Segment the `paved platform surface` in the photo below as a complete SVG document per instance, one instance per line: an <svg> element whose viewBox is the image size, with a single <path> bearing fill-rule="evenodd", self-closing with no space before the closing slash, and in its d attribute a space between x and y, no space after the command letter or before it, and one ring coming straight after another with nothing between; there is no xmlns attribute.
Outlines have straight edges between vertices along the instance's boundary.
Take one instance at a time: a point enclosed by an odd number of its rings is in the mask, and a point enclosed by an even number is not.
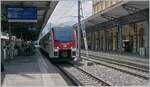
<svg viewBox="0 0 150 87"><path fill-rule="evenodd" d="M149 65L149 58L144 57L140 56L131 55L129 54L130 55L124 54L115 53L111 53L96 51L87 51L90 53L88 54L97 55L101 57L104 57L113 59L114 58L115 59L119 58L117 59L131 60L131 61L140 63L145 65ZM81 53L86 53L86 51L84 50L82 50Z"/></svg>
<svg viewBox="0 0 150 87"><path fill-rule="evenodd" d="M67 86L67 84L66 82L61 76L58 72L53 66L51 63L44 59L38 50L37 50L36 54L32 56L24 57L17 57L12 60L9 62L5 63L5 71L6 72L2 73L2 87L44 87L61 86Z"/></svg>

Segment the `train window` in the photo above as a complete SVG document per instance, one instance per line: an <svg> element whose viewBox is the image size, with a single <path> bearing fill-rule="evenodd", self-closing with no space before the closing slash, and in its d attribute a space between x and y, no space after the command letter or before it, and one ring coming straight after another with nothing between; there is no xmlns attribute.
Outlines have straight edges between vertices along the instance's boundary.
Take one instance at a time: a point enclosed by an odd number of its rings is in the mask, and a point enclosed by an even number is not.
<svg viewBox="0 0 150 87"><path fill-rule="evenodd" d="M69 29L60 29L62 30L58 29L60 30L55 30L54 32L54 36L55 40L65 42L73 41L73 30Z"/></svg>

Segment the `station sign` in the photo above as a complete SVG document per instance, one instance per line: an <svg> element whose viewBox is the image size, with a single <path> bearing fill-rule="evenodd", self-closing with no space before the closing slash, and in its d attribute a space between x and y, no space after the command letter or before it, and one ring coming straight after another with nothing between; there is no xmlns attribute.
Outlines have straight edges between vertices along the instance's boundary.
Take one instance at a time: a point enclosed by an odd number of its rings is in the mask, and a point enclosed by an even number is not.
<svg viewBox="0 0 150 87"><path fill-rule="evenodd" d="M35 7L24 7L12 6L8 6L7 9L7 16L8 22L37 22L37 8Z"/></svg>

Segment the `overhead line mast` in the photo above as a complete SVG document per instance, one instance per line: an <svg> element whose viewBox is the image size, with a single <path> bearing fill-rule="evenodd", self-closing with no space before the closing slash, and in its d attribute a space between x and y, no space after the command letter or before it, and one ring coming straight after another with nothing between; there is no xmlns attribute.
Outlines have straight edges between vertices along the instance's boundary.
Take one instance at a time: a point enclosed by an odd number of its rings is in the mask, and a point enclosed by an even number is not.
<svg viewBox="0 0 150 87"><path fill-rule="evenodd" d="M82 1L78 0L78 46L77 44L78 48L78 57L80 60L81 56L81 52L80 54L81 50L81 19L80 10L81 6L80 8L81 4L81 2Z"/></svg>
<svg viewBox="0 0 150 87"><path fill-rule="evenodd" d="M83 40L84 38L84 43L86 51L87 56L88 58L88 50L87 39L86 34L84 21L82 24L81 21L81 17L83 17L84 18L82 6L82 4L80 0L78 0L78 59L81 59L81 31L82 29Z"/></svg>

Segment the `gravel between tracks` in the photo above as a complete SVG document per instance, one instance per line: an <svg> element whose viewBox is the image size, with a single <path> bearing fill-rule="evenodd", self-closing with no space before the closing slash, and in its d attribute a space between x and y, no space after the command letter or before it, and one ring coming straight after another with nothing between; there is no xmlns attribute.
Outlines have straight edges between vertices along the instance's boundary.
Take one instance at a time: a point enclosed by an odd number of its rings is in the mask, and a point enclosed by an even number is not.
<svg viewBox="0 0 150 87"><path fill-rule="evenodd" d="M61 67L64 69L77 79L79 81L83 84L85 85L92 86L100 86L103 84L98 83L100 82L95 81L91 78L90 78L86 75L84 74L74 67L71 67L66 65Z"/></svg>
<svg viewBox="0 0 150 87"><path fill-rule="evenodd" d="M149 73L137 70L126 67L118 65L105 62L93 59L95 60L93 61L96 61L100 63L104 64L118 68L124 70L135 73L141 75L146 76L144 77L149 77ZM84 58L85 58L85 57L84 56ZM91 59L92 59L92 58L91 57Z"/></svg>
<svg viewBox="0 0 150 87"><path fill-rule="evenodd" d="M132 75L127 74L111 68L105 67L107 66L97 65L95 64L91 66L83 66L85 65L78 66L81 68L97 77L104 80L106 82L111 85L123 86L134 85L146 85L150 82L147 80L145 80L141 78L136 77ZM81 64L84 64L82 61Z"/></svg>

